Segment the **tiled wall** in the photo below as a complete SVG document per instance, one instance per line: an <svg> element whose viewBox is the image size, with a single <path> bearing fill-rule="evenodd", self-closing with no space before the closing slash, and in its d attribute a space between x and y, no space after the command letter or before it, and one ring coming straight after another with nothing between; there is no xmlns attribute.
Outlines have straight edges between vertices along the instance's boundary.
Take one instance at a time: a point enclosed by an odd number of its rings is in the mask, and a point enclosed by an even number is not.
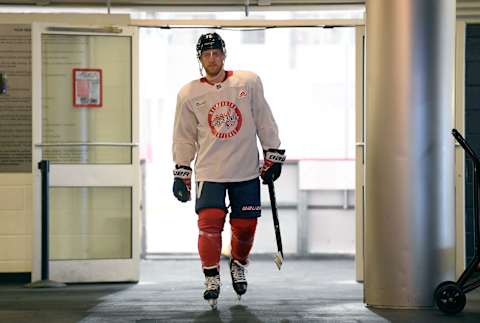
<svg viewBox="0 0 480 323"><path fill-rule="evenodd" d="M32 226L33 222L32 215L32 178L30 174L0 174L0 272L31 272L32 246Z"/></svg>

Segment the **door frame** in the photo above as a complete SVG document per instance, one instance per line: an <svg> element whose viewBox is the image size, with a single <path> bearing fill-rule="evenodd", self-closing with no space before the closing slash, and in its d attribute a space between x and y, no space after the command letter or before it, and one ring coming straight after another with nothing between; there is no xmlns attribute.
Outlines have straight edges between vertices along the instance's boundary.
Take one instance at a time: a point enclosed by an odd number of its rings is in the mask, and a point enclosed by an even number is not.
<svg viewBox="0 0 480 323"><path fill-rule="evenodd" d="M355 33L355 45L356 49L355 60L355 93L355 160L355 174L356 178L355 185L355 242L355 257L356 281L363 282L364 278L364 235L365 229L364 225L365 209L365 200L364 196L365 180L365 155L366 151L365 140L365 125L366 119L365 110L365 54L365 26L357 26Z"/></svg>

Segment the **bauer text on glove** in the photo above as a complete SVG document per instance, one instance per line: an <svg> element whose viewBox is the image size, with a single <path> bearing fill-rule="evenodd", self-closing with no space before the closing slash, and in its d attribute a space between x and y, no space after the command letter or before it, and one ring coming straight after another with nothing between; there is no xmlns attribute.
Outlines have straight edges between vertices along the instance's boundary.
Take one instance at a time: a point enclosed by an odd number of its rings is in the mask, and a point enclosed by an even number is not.
<svg viewBox="0 0 480 323"><path fill-rule="evenodd" d="M190 195L191 187L191 183L192 169L187 166L182 166L176 165L173 173L174 177L173 192L174 196L181 202L188 202L191 198L191 193Z"/></svg>
<svg viewBox="0 0 480 323"><path fill-rule="evenodd" d="M264 152L264 161L263 165L261 169L261 177L264 184L274 181L280 177L282 165L286 159L285 154L285 150L273 149L269 149Z"/></svg>

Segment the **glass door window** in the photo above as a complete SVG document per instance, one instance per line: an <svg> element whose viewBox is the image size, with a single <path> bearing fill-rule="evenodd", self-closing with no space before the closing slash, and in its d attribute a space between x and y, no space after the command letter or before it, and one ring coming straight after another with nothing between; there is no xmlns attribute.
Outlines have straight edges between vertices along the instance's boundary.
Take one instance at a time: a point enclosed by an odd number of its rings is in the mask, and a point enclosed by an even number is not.
<svg viewBox="0 0 480 323"><path fill-rule="evenodd" d="M132 191L130 187L51 187L50 192L50 260L57 260L115 259L127 259L132 257L131 230Z"/></svg>
<svg viewBox="0 0 480 323"><path fill-rule="evenodd" d="M131 147L117 145L132 142L131 45L131 39L127 37L87 35L42 34L42 127L43 157L53 163L72 164L130 164L132 160Z"/></svg>

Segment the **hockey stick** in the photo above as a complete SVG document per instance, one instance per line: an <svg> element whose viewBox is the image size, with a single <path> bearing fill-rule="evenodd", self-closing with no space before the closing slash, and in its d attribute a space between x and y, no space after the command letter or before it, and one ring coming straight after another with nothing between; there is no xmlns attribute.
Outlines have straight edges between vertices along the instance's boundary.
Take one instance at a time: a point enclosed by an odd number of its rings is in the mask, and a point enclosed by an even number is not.
<svg viewBox="0 0 480 323"><path fill-rule="evenodd" d="M274 259L274 261L278 269L280 270L283 262L283 251L281 237L280 229L277 210L276 200L274 186L273 181L267 182L268 186L270 199L272 211L275 234L278 252Z"/></svg>

